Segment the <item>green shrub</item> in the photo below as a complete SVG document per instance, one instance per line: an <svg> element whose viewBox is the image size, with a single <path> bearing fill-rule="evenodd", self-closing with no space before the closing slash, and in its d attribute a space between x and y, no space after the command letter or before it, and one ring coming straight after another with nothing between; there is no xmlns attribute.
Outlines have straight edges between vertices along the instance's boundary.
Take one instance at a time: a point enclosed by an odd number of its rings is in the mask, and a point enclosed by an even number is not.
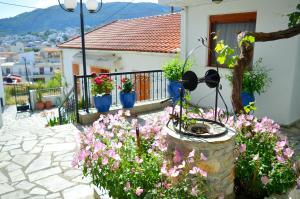
<svg viewBox="0 0 300 199"><path fill-rule="evenodd" d="M166 63L162 66L164 74L164 75L168 80L173 81L177 81L181 79L182 77L182 73L184 62L185 61L181 60L177 57L178 58L175 58ZM188 61L185 67L185 72L191 69L192 63L189 61Z"/></svg>

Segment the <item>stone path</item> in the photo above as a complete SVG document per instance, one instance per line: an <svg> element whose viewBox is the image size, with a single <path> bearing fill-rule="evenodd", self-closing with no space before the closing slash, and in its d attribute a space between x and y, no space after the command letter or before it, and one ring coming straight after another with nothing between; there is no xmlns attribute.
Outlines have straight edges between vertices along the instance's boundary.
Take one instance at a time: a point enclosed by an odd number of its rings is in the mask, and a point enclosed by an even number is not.
<svg viewBox="0 0 300 199"><path fill-rule="evenodd" d="M30 116L26 113L18 114L16 119L15 107L11 106L6 109L3 115L4 125L0 130L0 199L17 199L22 198L41 199L45 198L86 199L93 198L93 193L89 184L91 179L82 178L81 170L72 167L71 162L74 152L77 148L75 140L75 135L79 132L74 125L67 125L50 128L45 127L46 120L38 114L34 114Z"/></svg>

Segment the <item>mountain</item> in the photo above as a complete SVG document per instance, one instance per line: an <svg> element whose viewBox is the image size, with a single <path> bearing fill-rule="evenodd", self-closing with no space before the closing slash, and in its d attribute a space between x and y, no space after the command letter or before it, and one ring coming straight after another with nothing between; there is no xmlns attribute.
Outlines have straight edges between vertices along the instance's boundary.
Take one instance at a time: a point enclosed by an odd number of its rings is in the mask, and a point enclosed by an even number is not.
<svg viewBox="0 0 300 199"><path fill-rule="evenodd" d="M17 16L10 18L0 19L0 35L9 34L22 34L30 32L36 32L45 31L51 29L62 30L67 27L79 27L80 23L79 10L79 5L77 6L77 10L74 12L67 12L61 9L59 5L58 5L43 9L37 9L31 12L23 13ZM84 4L85 25L92 26L97 26L119 19L126 19L149 16L164 14L170 12L170 7L160 5L152 3L142 3L120 2L114 2L110 3L104 3L102 8L100 12L95 14L90 14L86 9ZM177 11L179 9L174 9Z"/></svg>

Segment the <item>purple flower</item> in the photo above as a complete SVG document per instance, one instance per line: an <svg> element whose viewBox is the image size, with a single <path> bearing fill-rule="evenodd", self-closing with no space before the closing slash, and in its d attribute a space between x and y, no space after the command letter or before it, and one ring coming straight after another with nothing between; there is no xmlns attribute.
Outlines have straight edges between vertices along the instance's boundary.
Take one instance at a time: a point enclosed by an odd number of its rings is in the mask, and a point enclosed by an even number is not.
<svg viewBox="0 0 300 199"><path fill-rule="evenodd" d="M262 184L267 185L269 181L269 178L266 176L262 176L261 179Z"/></svg>
<svg viewBox="0 0 300 199"><path fill-rule="evenodd" d="M143 192L144 190L139 187L135 190L137 191L135 192L137 196L140 196Z"/></svg>
<svg viewBox="0 0 300 199"><path fill-rule="evenodd" d="M240 147L240 153L244 153L246 150L246 144L241 144Z"/></svg>

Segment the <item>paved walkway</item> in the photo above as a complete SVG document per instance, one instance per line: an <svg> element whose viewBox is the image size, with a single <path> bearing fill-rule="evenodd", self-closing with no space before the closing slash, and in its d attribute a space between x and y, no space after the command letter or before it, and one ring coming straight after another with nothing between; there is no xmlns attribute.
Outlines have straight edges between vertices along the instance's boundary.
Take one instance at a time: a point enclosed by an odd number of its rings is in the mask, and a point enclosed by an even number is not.
<svg viewBox="0 0 300 199"><path fill-rule="evenodd" d="M73 125L67 125L50 128L45 128L46 120L39 114L34 114L30 116L26 113L18 114L16 119L15 107L11 106L6 109L3 115L4 125L0 131L0 195L1 199L10 199L29 198L31 199L56 198L77 199L82 198L92 198L92 190L89 185L90 179L82 179L81 170L72 168L71 163L72 157L76 149L75 136L78 131Z"/></svg>

